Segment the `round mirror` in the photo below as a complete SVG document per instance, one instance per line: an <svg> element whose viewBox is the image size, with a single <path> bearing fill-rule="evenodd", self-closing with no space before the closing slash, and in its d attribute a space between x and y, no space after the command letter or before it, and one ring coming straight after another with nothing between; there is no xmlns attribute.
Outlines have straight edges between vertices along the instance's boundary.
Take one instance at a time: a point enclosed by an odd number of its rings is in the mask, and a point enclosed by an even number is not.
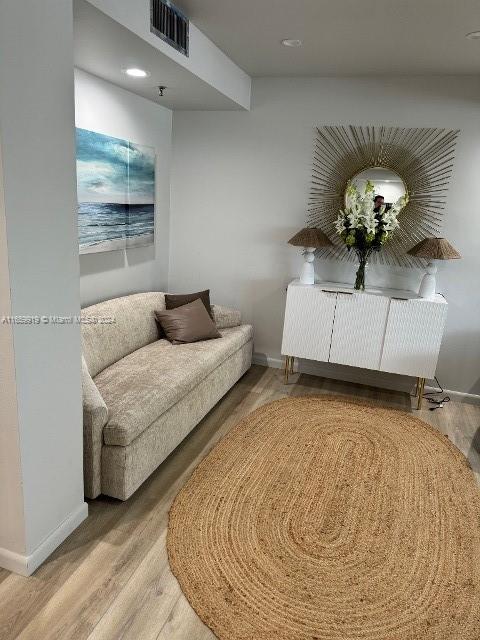
<svg viewBox="0 0 480 640"><path fill-rule="evenodd" d="M374 184L375 188L375 197L383 197L383 201L379 200L379 204L384 204L388 207L395 203L400 197L404 196L406 192L406 188L400 176L393 171L389 169L381 167L373 167L362 171L353 177L351 181L363 195L366 184L368 180Z"/></svg>

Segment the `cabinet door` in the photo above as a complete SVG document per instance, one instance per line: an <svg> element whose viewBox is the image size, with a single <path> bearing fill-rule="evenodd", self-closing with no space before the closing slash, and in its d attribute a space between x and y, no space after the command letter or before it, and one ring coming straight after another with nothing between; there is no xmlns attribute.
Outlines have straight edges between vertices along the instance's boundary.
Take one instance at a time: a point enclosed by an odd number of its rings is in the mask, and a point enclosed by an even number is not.
<svg viewBox="0 0 480 640"><path fill-rule="evenodd" d="M348 293L338 292L329 361L336 363L371 369L378 369L380 364L383 341L387 319L389 301L387 297L356 292Z"/></svg>
<svg viewBox="0 0 480 640"><path fill-rule="evenodd" d="M380 370L389 372L426 378L430 379L434 377L447 313L447 304L424 299L402 300L392 299L391 301Z"/></svg>
<svg viewBox="0 0 480 640"><path fill-rule="evenodd" d="M289 286L287 296L282 347L282 354L297 357L322 361L328 361L335 306L337 294L333 292L326 292L315 286Z"/></svg>

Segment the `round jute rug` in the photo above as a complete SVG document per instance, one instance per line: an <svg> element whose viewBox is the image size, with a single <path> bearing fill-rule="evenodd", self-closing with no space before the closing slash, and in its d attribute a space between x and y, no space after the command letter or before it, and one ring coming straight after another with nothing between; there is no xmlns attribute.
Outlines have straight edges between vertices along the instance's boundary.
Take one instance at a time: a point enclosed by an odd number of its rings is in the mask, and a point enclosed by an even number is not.
<svg viewBox="0 0 480 640"><path fill-rule="evenodd" d="M480 640L480 492L466 460L447 438L410 414L330 397L285 398L262 407L238 423L197 468L175 500L169 515L168 550L171 567L192 607L220 640Z"/></svg>

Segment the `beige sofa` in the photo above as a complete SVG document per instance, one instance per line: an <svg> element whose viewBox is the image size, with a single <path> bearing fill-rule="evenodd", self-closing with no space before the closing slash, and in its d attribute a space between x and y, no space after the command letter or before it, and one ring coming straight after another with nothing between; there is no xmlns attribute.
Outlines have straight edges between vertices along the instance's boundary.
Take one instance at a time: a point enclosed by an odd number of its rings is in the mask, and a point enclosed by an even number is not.
<svg viewBox="0 0 480 640"><path fill-rule="evenodd" d="M153 309L165 309L164 293L153 292L132 295L107 301L82 309L84 457L85 495L92 499L103 493L125 501L165 459L206 414L251 366L253 331L250 325L241 324L240 312L213 305L214 318L222 338L189 344L173 345L159 338Z"/></svg>

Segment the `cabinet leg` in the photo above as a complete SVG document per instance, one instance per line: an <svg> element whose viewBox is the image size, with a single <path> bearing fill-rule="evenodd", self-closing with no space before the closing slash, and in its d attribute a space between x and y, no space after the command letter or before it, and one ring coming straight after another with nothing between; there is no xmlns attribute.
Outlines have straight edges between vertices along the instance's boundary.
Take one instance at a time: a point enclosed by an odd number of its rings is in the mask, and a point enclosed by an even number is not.
<svg viewBox="0 0 480 640"><path fill-rule="evenodd" d="M420 410L422 406L423 397L424 393L425 382L425 378L420 378L418 379L417 388L417 410Z"/></svg>
<svg viewBox="0 0 480 640"><path fill-rule="evenodd" d="M419 393L420 379L421 378L417 377L416 382L415 392L414 397L418 398Z"/></svg>
<svg viewBox="0 0 480 640"><path fill-rule="evenodd" d="M285 358L284 373L284 384L288 384L289 370L290 363L289 362L289 356L286 356Z"/></svg>
<svg viewBox="0 0 480 640"><path fill-rule="evenodd" d="M294 372L294 357L290 357L290 371L289 371L292 375Z"/></svg>

